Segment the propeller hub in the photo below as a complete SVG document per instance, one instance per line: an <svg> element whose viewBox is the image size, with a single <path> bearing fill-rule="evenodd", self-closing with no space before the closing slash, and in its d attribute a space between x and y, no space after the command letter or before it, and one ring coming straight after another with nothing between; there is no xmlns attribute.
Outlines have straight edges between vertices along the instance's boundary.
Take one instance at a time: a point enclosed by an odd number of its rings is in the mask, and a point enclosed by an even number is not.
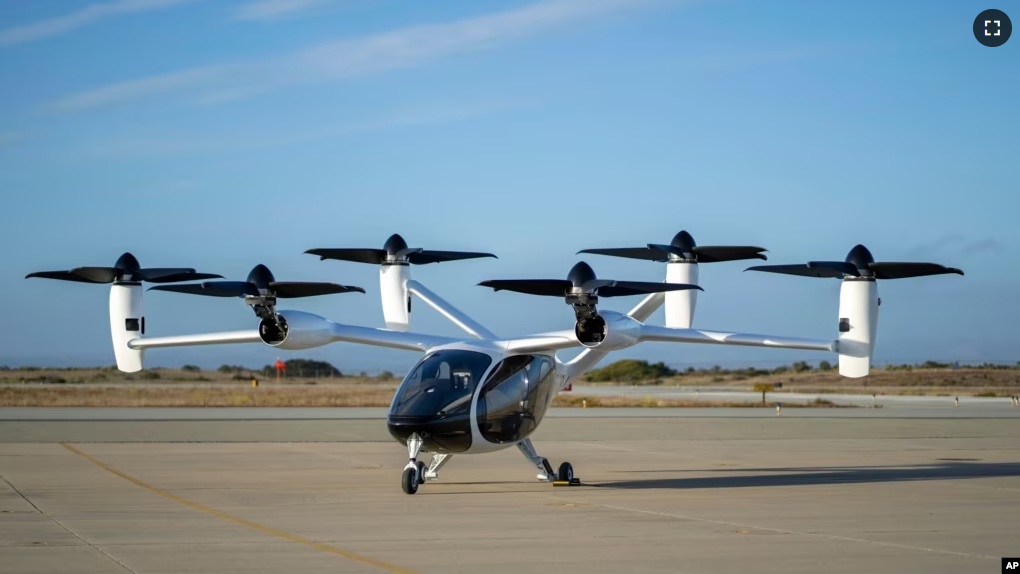
<svg viewBox="0 0 1020 574"><path fill-rule="evenodd" d="M570 281L574 290L582 290L586 282L596 279L596 275L593 269L587 263L582 261L574 265L568 273L567 280Z"/></svg>
<svg viewBox="0 0 1020 574"><path fill-rule="evenodd" d="M115 282L132 282L136 281L134 274L140 270L140 264L134 255L127 251L118 258L114 265L114 269L119 270L116 274Z"/></svg>
<svg viewBox="0 0 1020 574"><path fill-rule="evenodd" d="M388 258L396 258L399 256L400 252L405 250L409 247L400 234L392 234L386 241L383 248L386 251Z"/></svg>
<svg viewBox="0 0 1020 574"><path fill-rule="evenodd" d="M275 281L275 278L270 270L264 264L259 264L251 270L247 278L247 282L255 285L258 290L263 293L269 291L271 283Z"/></svg>
<svg viewBox="0 0 1020 574"><path fill-rule="evenodd" d="M865 246L858 244L847 255L845 262L854 265L861 274L862 277L869 277L873 274L869 265L875 261L871 252Z"/></svg>
<svg viewBox="0 0 1020 574"><path fill-rule="evenodd" d="M685 259L696 259L694 252L694 249L697 245L691 234L684 230L682 230L676 234L672 240L670 245L676 248L682 252Z"/></svg>
<svg viewBox="0 0 1020 574"><path fill-rule="evenodd" d="M116 268L125 271L138 271L140 268L140 264L136 258L130 253L123 253L117 260L114 266Z"/></svg>

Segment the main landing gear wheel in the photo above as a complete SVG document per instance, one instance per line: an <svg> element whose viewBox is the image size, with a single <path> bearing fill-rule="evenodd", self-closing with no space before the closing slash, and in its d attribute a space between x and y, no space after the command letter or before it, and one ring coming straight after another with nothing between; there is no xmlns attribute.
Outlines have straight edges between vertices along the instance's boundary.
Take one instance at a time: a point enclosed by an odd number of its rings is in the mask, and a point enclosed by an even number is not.
<svg viewBox="0 0 1020 574"><path fill-rule="evenodd" d="M564 462L559 466L558 473L558 481L565 481L570 482L574 479L574 474L572 466L569 462Z"/></svg>
<svg viewBox="0 0 1020 574"><path fill-rule="evenodd" d="M407 494L414 494L417 492L419 484L419 470L416 466L415 468L405 468L402 475L401 483L403 491Z"/></svg>

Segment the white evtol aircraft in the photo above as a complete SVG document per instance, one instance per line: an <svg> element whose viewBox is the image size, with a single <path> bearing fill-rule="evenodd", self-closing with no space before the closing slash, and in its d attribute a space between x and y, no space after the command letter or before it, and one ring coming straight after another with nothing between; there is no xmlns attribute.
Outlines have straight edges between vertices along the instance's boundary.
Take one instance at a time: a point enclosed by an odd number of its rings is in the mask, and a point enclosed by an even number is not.
<svg viewBox="0 0 1020 574"><path fill-rule="evenodd" d="M379 265L385 329L340 324L306 312L276 309L277 300L365 290L332 283L280 282L261 264L253 269L245 282L219 281L157 286L151 289L220 297L241 297L261 319L257 330L146 338L142 282L165 283L223 278L184 268L144 268L127 252L111 267L81 267L66 271L32 273L27 276L110 285L110 322L117 367L126 373L142 370L145 350L154 348L235 343L263 343L282 350L306 350L339 341L409 350L425 354L398 387L387 416L388 432L408 449L409 460L402 474L402 490L413 495L423 482L438 480L438 471L455 454L485 453L516 446L537 469L539 480L576 482L571 464L563 461L555 472L548 460L536 453L530 439L555 395L610 353L647 341L774 347L838 353L839 374L853 378L869 375L876 337L879 301L876 280L964 272L932 263L876 263L868 249L858 244L843 261L814 261L806 264L757 266L748 270L842 279L837 339L826 340L693 329L699 263L765 258L764 248L744 246L697 246L690 234L681 230L668 245L652 244L636 248L589 249L586 253L665 262L666 279L664 283L600 280L589 265L577 262L565 280L485 280L481 286L534 295L563 297L575 312L574 328L512 339L501 338L410 277L410 266L494 256L486 253L439 251L410 248L398 234L390 237L382 249L312 249L308 253L331 259ZM413 294L464 330L469 338L460 339L409 332ZM644 299L626 314L597 309L598 298L645 294ZM665 304L665 327L647 325L643 321ZM580 347L585 349L569 362L557 358L556 351ZM417 460L421 452L434 453L429 464Z"/></svg>

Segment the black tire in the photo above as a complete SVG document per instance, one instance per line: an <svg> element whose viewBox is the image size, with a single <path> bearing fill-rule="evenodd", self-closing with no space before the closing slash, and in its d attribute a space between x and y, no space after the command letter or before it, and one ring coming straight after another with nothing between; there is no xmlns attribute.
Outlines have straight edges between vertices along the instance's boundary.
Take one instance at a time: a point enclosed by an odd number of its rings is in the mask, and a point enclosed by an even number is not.
<svg viewBox="0 0 1020 574"><path fill-rule="evenodd" d="M417 468L408 468L403 471L401 484L403 491L407 494L415 494L418 489L418 477Z"/></svg>
<svg viewBox="0 0 1020 574"><path fill-rule="evenodd" d="M571 481L574 477L572 465L568 462L564 462L559 466L558 473L558 480L563 481Z"/></svg>
<svg viewBox="0 0 1020 574"><path fill-rule="evenodd" d="M426 482L425 475L427 469L427 465L421 461L416 461L416 468L418 472L418 484L420 485Z"/></svg>

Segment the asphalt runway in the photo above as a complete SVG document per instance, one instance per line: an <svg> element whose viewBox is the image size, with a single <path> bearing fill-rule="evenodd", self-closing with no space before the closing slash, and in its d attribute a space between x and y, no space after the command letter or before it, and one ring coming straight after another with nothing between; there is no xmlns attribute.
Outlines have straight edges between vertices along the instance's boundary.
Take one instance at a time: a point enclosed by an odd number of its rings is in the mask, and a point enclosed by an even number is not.
<svg viewBox="0 0 1020 574"><path fill-rule="evenodd" d="M555 463L571 460L584 486L556 487L535 481L533 469L515 449L484 455L455 457L441 472L441 481L423 485L416 496L403 495L398 482L407 451L389 440L378 409L231 409L0 409L0 572L338 572L515 573L550 569L557 572L999 572L1000 557L1020 555L1020 409L963 405L949 408L791 409L780 416L763 409L567 409L554 411L535 435L536 449Z"/></svg>

